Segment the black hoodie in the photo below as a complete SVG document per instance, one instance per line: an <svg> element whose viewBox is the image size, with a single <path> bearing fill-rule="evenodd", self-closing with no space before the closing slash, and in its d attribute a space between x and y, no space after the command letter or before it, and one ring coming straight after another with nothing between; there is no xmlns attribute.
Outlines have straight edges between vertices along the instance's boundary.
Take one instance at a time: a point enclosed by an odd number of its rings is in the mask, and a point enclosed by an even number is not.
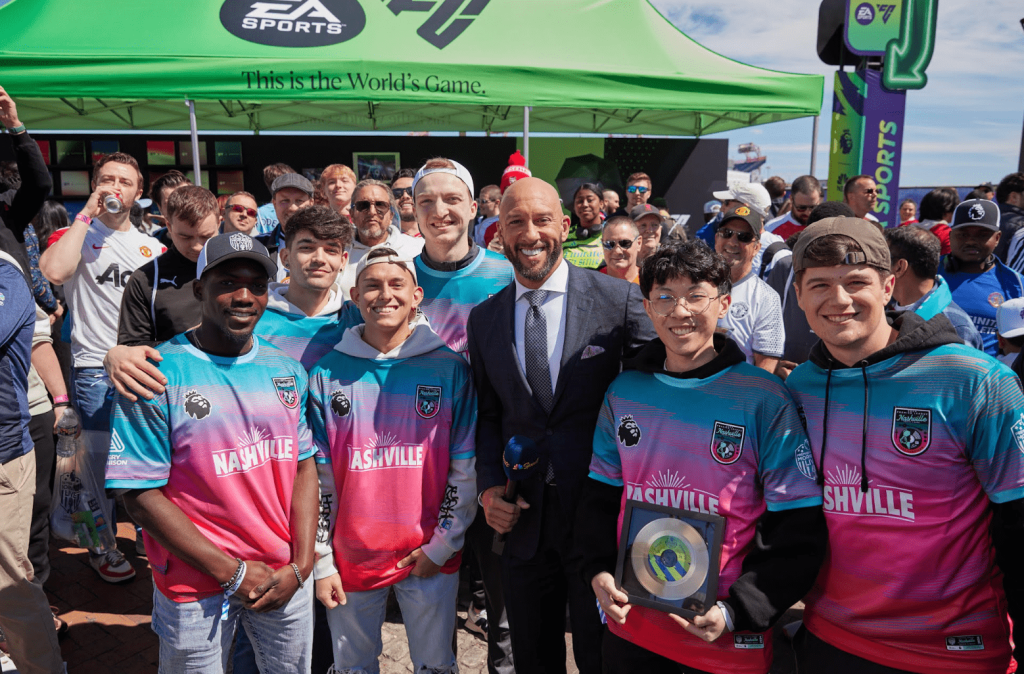
<svg viewBox="0 0 1024 674"><path fill-rule="evenodd" d="M811 587L824 558L828 535L821 505L776 512L766 511L759 520L755 536L742 564L742 574L730 588L726 603L731 611L736 631L765 632L795 603L801 599ZM588 585L600 571L614 572L617 558L616 529L623 489L589 478L585 483L577 514L575 555ZM643 348L634 359L624 361L624 368L682 378L705 379L745 361L745 356L735 343L723 335L717 333L713 339L717 355L711 362L692 371L677 373L665 371L666 348L657 338Z"/></svg>
<svg viewBox="0 0 1024 674"><path fill-rule="evenodd" d="M884 348L852 366L847 366L834 358L821 340L811 350L810 362L827 371L825 407L823 415L823 429L828 426L828 391L832 371L852 367L861 369L865 384L865 410L868 410L868 367L901 354L930 349L949 344L963 344L946 315L940 313L927 321L914 312L889 312L886 317L890 325L899 332L896 340ZM991 533L997 562L1004 577L1004 589L1008 604L1008 612L1013 623L1015 657L1020 662L1024 640L1024 574L1021 561L1024 557L1024 498L1002 503L991 503L993 514ZM865 414L861 451L861 491L867 491L866 450L867 418ZM829 433L825 432L822 437L821 460L818 466L818 480L822 483L822 471Z"/></svg>

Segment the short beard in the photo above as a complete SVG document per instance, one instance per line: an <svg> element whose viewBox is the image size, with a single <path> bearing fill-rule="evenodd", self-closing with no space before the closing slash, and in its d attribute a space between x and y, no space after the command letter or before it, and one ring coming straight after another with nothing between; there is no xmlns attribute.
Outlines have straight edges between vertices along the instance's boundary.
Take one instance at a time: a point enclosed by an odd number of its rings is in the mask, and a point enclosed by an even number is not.
<svg viewBox="0 0 1024 674"><path fill-rule="evenodd" d="M535 271L526 269L522 264L519 258L519 248L511 251L505 247L505 255L512 265L516 273L525 279L531 281L542 281L546 278L557 263L558 258L555 254L554 247L549 246L547 249L547 258L545 264Z"/></svg>
<svg viewBox="0 0 1024 674"><path fill-rule="evenodd" d="M387 230L382 224L372 229L357 228L357 231L361 239L365 241L372 239L377 239L387 235Z"/></svg>
<svg viewBox="0 0 1024 674"><path fill-rule="evenodd" d="M416 222L416 216L414 212L407 214L401 214L400 217L402 222Z"/></svg>
<svg viewBox="0 0 1024 674"><path fill-rule="evenodd" d="M224 327L216 324L215 327L229 343L240 348L245 346L248 342L252 335L252 331L241 333L233 332L228 330Z"/></svg>

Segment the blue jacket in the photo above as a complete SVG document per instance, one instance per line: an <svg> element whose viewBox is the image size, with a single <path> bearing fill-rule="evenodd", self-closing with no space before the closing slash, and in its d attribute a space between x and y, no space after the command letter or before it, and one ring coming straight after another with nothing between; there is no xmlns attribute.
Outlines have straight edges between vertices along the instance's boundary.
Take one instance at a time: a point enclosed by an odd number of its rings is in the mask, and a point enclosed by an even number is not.
<svg viewBox="0 0 1024 674"><path fill-rule="evenodd" d="M6 260L0 260L0 465L27 454L34 447L29 431L30 416L27 398L28 374L30 366L31 347L35 316L35 304L30 290L20 269Z"/></svg>
<svg viewBox="0 0 1024 674"><path fill-rule="evenodd" d="M949 286L941 276L936 276L934 288L916 302L901 309L913 311L926 321L941 312L949 319L959 337L969 346L984 350L984 345L982 339L969 315L953 301Z"/></svg>

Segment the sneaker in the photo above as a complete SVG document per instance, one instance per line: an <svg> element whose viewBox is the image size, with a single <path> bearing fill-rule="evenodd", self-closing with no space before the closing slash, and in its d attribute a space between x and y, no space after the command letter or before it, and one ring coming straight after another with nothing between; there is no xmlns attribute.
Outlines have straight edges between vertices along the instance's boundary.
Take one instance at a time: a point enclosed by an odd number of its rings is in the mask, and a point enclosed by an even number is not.
<svg viewBox="0 0 1024 674"><path fill-rule="evenodd" d="M469 631L477 634L486 638L488 625L487 620L487 613L485 609L478 612L471 607L467 610L467 618L464 626Z"/></svg>
<svg viewBox="0 0 1024 674"><path fill-rule="evenodd" d="M129 563L121 552L115 548L100 556L90 556L89 561L92 567L105 582L112 583L120 583L128 581L134 578L136 574L135 570Z"/></svg>

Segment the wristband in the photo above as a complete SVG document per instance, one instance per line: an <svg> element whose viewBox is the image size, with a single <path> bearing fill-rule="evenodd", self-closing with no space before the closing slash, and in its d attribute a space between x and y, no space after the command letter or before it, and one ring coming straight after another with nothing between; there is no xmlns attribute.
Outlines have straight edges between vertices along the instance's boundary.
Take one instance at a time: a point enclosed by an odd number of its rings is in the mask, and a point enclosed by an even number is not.
<svg viewBox="0 0 1024 674"><path fill-rule="evenodd" d="M80 221L88 225L91 224L91 220L92 219L80 212L74 218L75 221Z"/></svg>
<svg viewBox="0 0 1024 674"><path fill-rule="evenodd" d="M8 133L14 135L22 133L26 131L26 126L23 124L19 124L19 125L8 129Z"/></svg>
<svg viewBox="0 0 1024 674"><path fill-rule="evenodd" d="M67 394L53 396L53 400L54 404L69 404L69 398Z"/></svg>
<svg viewBox="0 0 1024 674"><path fill-rule="evenodd" d="M220 585L225 589L224 599L222 604L221 621L225 621L228 619L230 603L230 597L237 592L244 580L246 572L246 566L244 561L239 560L239 565L233 577L228 583L230 583L226 588L224 584Z"/></svg>
<svg viewBox="0 0 1024 674"><path fill-rule="evenodd" d="M298 582L300 588L304 588L304 582L301 576L300 571L298 567L295 563L291 563L290 565L293 569Z"/></svg>
<svg viewBox="0 0 1024 674"><path fill-rule="evenodd" d="M727 629L730 633L734 631L734 623L730 614L730 612L726 604L719 600L716 604L719 608L723 614Z"/></svg>

